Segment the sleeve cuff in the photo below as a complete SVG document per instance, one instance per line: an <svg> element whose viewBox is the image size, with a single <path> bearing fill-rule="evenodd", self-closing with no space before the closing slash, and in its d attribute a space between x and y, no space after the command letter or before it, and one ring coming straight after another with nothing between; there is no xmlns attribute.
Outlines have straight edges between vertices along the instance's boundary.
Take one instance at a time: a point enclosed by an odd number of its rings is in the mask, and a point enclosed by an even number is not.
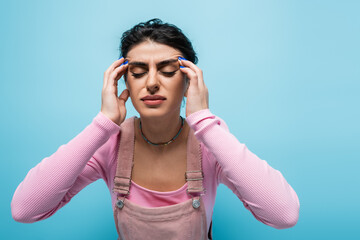
<svg viewBox="0 0 360 240"><path fill-rule="evenodd" d="M93 120L94 122L97 126L111 134L114 134L120 131L120 126L115 123L100 111Z"/></svg>
<svg viewBox="0 0 360 240"><path fill-rule="evenodd" d="M189 115L186 119L187 122L191 128L195 130L197 124L203 120L209 118L214 118L215 116L211 113L209 109L203 109Z"/></svg>

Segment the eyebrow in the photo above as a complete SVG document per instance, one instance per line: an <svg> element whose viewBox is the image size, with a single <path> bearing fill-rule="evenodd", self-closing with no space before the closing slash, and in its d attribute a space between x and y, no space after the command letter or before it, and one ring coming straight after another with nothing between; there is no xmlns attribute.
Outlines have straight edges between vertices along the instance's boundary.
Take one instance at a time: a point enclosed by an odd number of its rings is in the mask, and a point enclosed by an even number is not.
<svg viewBox="0 0 360 240"><path fill-rule="evenodd" d="M176 62L179 60L177 59L167 59L169 60L164 60L156 64L157 67L159 67L167 65L171 63ZM149 65L143 62L135 61L132 62L129 62L129 65L144 67L148 66Z"/></svg>

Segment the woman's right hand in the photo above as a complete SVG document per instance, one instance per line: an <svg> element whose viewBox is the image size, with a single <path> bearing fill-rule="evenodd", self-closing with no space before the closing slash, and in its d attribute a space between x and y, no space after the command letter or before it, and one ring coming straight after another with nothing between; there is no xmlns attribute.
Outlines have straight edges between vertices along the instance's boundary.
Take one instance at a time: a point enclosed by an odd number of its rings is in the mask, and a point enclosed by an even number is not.
<svg viewBox="0 0 360 240"><path fill-rule="evenodd" d="M125 120L126 114L126 110L125 103L128 98L130 93L127 89L123 90L119 97L118 94L118 81L125 72L128 66L127 62L124 58L120 58L120 59L111 64L109 68L105 71L104 76L104 80L102 92L102 99L101 112L105 115L115 123L119 125Z"/></svg>

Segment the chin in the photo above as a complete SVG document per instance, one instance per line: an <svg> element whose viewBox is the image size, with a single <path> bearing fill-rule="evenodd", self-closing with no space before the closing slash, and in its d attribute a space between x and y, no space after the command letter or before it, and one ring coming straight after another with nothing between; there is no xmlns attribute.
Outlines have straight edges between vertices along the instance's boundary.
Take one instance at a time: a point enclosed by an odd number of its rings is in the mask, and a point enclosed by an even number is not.
<svg viewBox="0 0 360 240"><path fill-rule="evenodd" d="M167 115L168 114L164 109L154 108L148 108L146 109L142 108L140 109L136 109L140 116L145 117L162 117Z"/></svg>
<svg viewBox="0 0 360 240"><path fill-rule="evenodd" d="M155 108L148 108L146 109L142 108L141 110L136 109L139 114L141 117L150 118L160 118L165 117L171 114L173 114L176 112L172 111L166 111L165 109ZM180 107L178 111L176 111L179 115L180 113Z"/></svg>

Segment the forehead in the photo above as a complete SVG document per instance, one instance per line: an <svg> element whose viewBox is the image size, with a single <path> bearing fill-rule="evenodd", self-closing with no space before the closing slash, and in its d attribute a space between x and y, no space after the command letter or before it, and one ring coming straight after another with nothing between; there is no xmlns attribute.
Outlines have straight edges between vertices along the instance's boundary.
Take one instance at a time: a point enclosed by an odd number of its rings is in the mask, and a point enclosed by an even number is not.
<svg viewBox="0 0 360 240"><path fill-rule="evenodd" d="M128 53L126 58L129 60L145 62L158 62L163 60L166 59L177 57L182 55L180 51L167 45L154 42L150 41L146 41L146 42L141 43L132 48Z"/></svg>

